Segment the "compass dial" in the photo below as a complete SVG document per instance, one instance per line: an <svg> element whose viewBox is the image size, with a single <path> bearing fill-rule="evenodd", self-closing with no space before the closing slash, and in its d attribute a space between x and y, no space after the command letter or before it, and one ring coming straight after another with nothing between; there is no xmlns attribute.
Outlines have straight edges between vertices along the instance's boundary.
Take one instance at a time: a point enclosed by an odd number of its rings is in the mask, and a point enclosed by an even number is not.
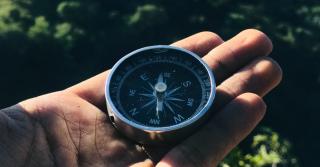
<svg viewBox="0 0 320 167"><path fill-rule="evenodd" d="M215 87L212 73L202 60L192 53L182 49L171 47L158 46L154 47L150 47L138 50L125 57L115 65L107 84L107 99L115 111L115 114L124 121L136 126L156 128L177 126L178 125L191 123L200 117L212 102L214 94Z"/></svg>

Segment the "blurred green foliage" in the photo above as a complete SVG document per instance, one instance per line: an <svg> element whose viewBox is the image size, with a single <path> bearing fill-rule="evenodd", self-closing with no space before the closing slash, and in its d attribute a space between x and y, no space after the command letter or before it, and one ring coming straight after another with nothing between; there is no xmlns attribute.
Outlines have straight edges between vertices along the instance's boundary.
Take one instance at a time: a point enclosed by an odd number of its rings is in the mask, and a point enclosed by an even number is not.
<svg viewBox="0 0 320 167"><path fill-rule="evenodd" d="M279 137L279 134L273 131L269 128L260 128L260 130L254 134L252 139L246 139L251 143L249 148L244 149L236 148L220 163L219 167L234 167L236 166L243 167L298 167L299 166L297 158L292 154L291 145L288 141L284 139Z"/></svg>
<svg viewBox="0 0 320 167"><path fill-rule="evenodd" d="M320 148L320 134L315 132L319 124L320 113L318 104L320 92L320 4L318 0L280 0L276 1L264 0L249 1L221 0L159 0L149 1L145 0L133 1L73 0L0 0L0 74L2 78L0 84L0 107L6 107L26 98L56 90L62 89L109 68L121 57L130 51L146 45L159 44L167 44L197 32L207 30L216 32L226 40L245 28L256 28L265 32L274 41L274 51L271 56L280 63L284 71L284 79L279 88L265 98L270 108L262 124L271 127L293 143L293 150L297 155L303 166L317 166L318 162L314 157ZM269 153L269 147L258 145L252 147L259 152L254 153L236 152L244 163L253 166L274 163L282 163L286 153L277 152L281 148L270 147L276 153ZM267 138L266 142L272 142L272 134L261 139ZM251 148L248 143L245 148Z"/></svg>

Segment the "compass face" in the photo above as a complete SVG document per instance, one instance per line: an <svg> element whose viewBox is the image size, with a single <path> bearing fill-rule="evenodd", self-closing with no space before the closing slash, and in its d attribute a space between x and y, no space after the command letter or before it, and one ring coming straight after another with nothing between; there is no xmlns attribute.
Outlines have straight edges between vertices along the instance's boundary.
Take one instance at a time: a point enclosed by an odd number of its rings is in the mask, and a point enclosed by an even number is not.
<svg viewBox="0 0 320 167"><path fill-rule="evenodd" d="M143 127L167 127L179 125L195 119L205 112L213 99L215 87L212 73L204 63L192 53L184 50L172 47L157 46L155 47L148 47L134 52L123 58L116 64L111 73L107 85L107 90L109 101L115 111L116 115L126 122Z"/></svg>

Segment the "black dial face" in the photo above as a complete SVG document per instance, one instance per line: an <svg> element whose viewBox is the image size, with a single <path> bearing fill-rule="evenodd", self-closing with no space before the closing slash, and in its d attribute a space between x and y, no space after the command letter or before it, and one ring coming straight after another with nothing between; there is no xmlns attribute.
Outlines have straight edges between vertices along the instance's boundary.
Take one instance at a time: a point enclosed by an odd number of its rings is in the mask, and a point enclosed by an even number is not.
<svg viewBox="0 0 320 167"><path fill-rule="evenodd" d="M209 99L212 87L210 76L206 68L199 60L187 53L179 50L171 49L152 49L136 53L136 54L125 59L116 69L113 73L109 84L110 96L112 102L121 115L127 119L137 124L150 127L166 127L179 124L189 120L205 107Z"/></svg>

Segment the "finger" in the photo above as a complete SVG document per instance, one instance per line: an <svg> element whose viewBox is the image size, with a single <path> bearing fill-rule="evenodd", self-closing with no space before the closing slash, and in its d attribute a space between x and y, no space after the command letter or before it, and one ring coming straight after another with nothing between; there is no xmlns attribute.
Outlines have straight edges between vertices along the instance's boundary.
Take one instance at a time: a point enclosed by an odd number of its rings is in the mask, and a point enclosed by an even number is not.
<svg viewBox="0 0 320 167"><path fill-rule="evenodd" d="M267 56L272 50L273 46L271 41L265 34L260 31L252 29L248 29L241 32L239 34L222 44L210 51L207 55L202 58L214 71L217 83L221 82L225 79L250 62L258 57Z"/></svg>
<svg viewBox="0 0 320 167"><path fill-rule="evenodd" d="M175 42L176 43L171 44L172 46L181 47L191 51L195 53L200 56L204 56L205 55L214 48L224 42L218 35L212 32L206 31L204 31L188 37L179 41Z"/></svg>
<svg viewBox="0 0 320 167"><path fill-rule="evenodd" d="M89 79L69 88L66 90L75 94L95 105L101 108L105 109L104 86L108 71L107 71L100 74ZM172 44L173 45L179 47L181 47L196 53L200 55L203 55L207 53L211 50L218 45L219 45L224 42L223 41L219 36L211 32L201 32L181 40Z"/></svg>
<svg viewBox="0 0 320 167"><path fill-rule="evenodd" d="M280 67L277 62L275 62L272 58L268 57L264 57L255 60L248 65L243 68L238 72L221 83L217 88L215 103L213 108L216 112L233 99L239 95L246 92L251 92L259 95L260 96L264 96L275 87L279 84L282 78L282 71Z"/></svg>
<svg viewBox="0 0 320 167"><path fill-rule="evenodd" d="M262 118L266 110L266 105L260 97L251 93L246 93L237 97L226 106L226 107L198 132L173 149L158 163L157 167L190 166L197 166L201 167L216 166L218 162L222 160L225 155L229 152L242 140L249 134Z"/></svg>

